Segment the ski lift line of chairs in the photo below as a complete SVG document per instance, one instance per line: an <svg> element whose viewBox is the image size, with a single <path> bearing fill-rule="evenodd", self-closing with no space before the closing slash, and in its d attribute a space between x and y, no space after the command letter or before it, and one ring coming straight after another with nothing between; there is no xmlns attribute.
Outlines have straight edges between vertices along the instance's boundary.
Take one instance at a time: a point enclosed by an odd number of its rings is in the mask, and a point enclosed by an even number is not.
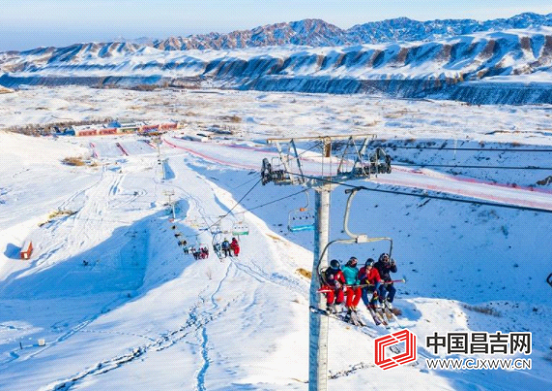
<svg viewBox="0 0 552 391"><path fill-rule="evenodd" d="M248 224L241 220L234 222L230 230L226 229L223 229L221 223L217 223L202 227L198 228L200 232L201 231L209 231L212 235L227 234L231 234L237 236L249 235L249 228Z"/></svg>
<svg viewBox="0 0 552 391"><path fill-rule="evenodd" d="M299 232L310 231L314 231L315 227L314 221L314 217L313 213L309 209L309 196L307 192L305 192L307 200L306 206L293 210L289 212L288 217L288 231L294 233Z"/></svg>

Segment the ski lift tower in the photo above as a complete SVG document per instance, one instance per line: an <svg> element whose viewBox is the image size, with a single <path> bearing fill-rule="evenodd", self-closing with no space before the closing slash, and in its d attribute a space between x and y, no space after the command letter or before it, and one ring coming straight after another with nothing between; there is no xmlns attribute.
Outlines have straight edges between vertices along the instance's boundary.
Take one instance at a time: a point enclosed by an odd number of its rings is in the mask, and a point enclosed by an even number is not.
<svg viewBox="0 0 552 391"><path fill-rule="evenodd" d="M315 203L314 258L310 291L310 308L321 308L322 298L318 291L320 284L319 269L328 265L328 257L330 217L330 195L337 182L358 179L369 179L371 175L386 174L391 172L391 159L382 148L377 148L371 153L367 152L368 144L376 135L366 134L353 135L268 139L266 143L275 145L279 153L278 169L273 168L273 164L266 157L262 163L261 176L263 185L272 182L277 185L300 185L315 190ZM328 339L329 317L321 316L319 311L311 311L309 322L309 391L327 391L328 368ZM297 143L314 143L316 150L305 156L311 147L298 154ZM361 243L365 236L354 238L352 242ZM336 156L331 156L334 149Z"/></svg>
<svg viewBox="0 0 552 391"><path fill-rule="evenodd" d="M171 209L172 218L172 222L174 222L176 219L175 207L176 201L173 201L172 198L175 194L174 190L168 191L169 190L163 192L163 193L167 198L168 196L168 205Z"/></svg>

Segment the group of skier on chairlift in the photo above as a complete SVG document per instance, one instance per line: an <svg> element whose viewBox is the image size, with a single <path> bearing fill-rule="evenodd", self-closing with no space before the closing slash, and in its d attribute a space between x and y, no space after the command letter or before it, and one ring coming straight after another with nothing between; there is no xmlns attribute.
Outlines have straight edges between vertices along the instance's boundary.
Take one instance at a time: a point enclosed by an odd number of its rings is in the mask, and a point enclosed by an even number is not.
<svg viewBox="0 0 552 391"><path fill-rule="evenodd" d="M220 254L222 249L222 254L224 254L224 257L233 256L237 257L240 252L240 247L239 243L235 237L234 237L230 243L226 237L221 244L215 243L213 246L215 253ZM192 247L189 249L185 249L192 254L195 260L201 259L205 259L209 257L209 248L206 246L200 246L196 248Z"/></svg>
<svg viewBox="0 0 552 391"><path fill-rule="evenodd" d="M330 266L322 273L322 286L319 291L326 294L327 314L338 314L337 307L345 302L348 317L357 312L357 307L361 299L371 314L385 308L392 310L396 289L393 284L390 273L397 273L397 267L395 261L386 253L382 253L377 262L369 257L362 268L358 269L358 259L352 256L343 268L338 260L334 259L330 262Z"/></svg>
<svg viewBox="0 0 552 391"><path fill-rule="evenodd" d="M192 247L191 250L193 256L195 260L201 259L205 259L209 257L209 250L207 246L201 247L201 246L197 248Z"/></svg>
<svg viewBox="0 0 552 391"><path fill-rule="evenodd" d="M221 246L224 256L224 257L233 256L238 256L240 251L240 247L238 242L236 238L234 237L230 243L227 238L225 238Z"/></svg>

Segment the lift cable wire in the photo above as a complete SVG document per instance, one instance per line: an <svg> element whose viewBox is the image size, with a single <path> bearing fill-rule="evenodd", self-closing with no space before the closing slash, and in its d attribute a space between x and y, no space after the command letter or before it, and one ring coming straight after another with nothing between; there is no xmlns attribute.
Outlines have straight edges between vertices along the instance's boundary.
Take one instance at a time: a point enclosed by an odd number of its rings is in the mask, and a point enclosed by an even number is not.
<svg viewBox="0 0 552 391"><path fill-rule="evenodd" d="M528 149L506 148L501 149L497 148L491 148L487 149L481 148L468 148L440 147L416 147L402 146L390 145L388 148L392 150L395 149L409 149L422 151L425 150L455 151L461 152L466 151L492 152L533 152L548 153L552 153L552 148L548 149Z"/></svg>
<svg viewBox="0 0 552 391"><path fill-rule="evenodd" d="M250 211L264 207L268 205L273 204L298 195L302 193L307 192L311 189L308 188L292 194L272 201L252 207L252 208L248 209L248 211ZM191 235L182 235L182 236L187 238L192 237L197 237L201 235L201 233L197 234ZM214 225L216 225L216 223L205 229L206 230L207 230ZM219 223L222 218L226 217L227 216L224 216L220 218Z"/></svg>
<svg viewBox="0 0 552 391"><path fill-rule="evenodd" d="M323 145L321 141L317 141L313 146L305 150L298 154L298 157L300 157L307 152L313 150L318 147L323 146Z"/></svg>
<svg viewBox="0 0 552 391"><path fill-rule="evenodd" d="M451 197L437 196L427 194L419 194L394 190L389 190L374 188L370 188L363 186L357 186L337 181L333 181L329 179L305 175L303 177L322 181L326 183L340 185L351 188L369 191L391 194L410 196L427 199L433 199L445 201L449 201L470 204L480 205L504 208L510 209L532 211L546 213L552 213L551 209L538 208L504 204L497 203L456 198Z"/></svg>
<svg viewBox="0 0 552 391"><path fill-rule="evenodd" d="M290 198L305 192L309 191L310 189L307 188L300 191L292 194L285 197L280 198L269 202L264 204L258 205L252 208L248 209L250 211L261 208L274 203L279 202L288 198Z"/></svg>
<svg viewBox="0 0 552 391"><path fill-rule="evenodd" d="M259 179L241 198L226 214L222 216L216 221L215 222L204 229L201 230L204 231L209 231L212 227L217 225L225 218L239 205L240 205L247 195L249 195L258 184L261 183L261 179ZM193 237L197 238L203 233L197 233L199 234L187 235L183 235L183 237L189 238Z"/></svg>
<svg viewBox="0 0 552 391"><path fill-rule="evenodd" d="M536 170L552 170L552 167L523 166L496 166L474 165L457 165L435 164L427 164L419 163L421 164L411 163L393 163L394 166L404 166L423 167L432 167L453 168L457 168L490 169L498 169L521 170L527 169Z"/></svg>
<svg viewBox="0 0 552 391"><path fill-rule="evenodd" d="M247 195L249 195L258 184L261 183L261 179L259 179L241 198L226 214L222 216L214 223L210 225L207 229L208 230L214 226L218 224L225 218L239 205L240 205Z"/></svg>

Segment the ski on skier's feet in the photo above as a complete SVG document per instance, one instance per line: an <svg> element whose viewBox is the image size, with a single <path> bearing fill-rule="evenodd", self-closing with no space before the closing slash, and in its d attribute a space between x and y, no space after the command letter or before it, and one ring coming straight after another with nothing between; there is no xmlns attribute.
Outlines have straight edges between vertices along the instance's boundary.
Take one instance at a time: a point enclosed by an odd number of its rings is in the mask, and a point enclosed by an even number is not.
<svg viewBox="0 0 552 391"><path fill-rule="evenodd" d="M311 312L330 317L341 321L350 325L361 327L367 326L359 319L357 314L353 311L349 314L350 313L341 314L329 312L315 307L310 307Z"/></svg>
<svg viewBox="0 0 552 391"><path fill-rule="evenodd" d="M379 326L380 325L381 325L387 328L390 326L384 316L378 311L377 311L372 308L368 308L369 311L373 319L375 324Z"/></svg>
<svg viewBox="0 0 552 391"><path fill-rule="evenodd" d="M343 317L344 321L345 321L354 325L363 327L366 326L360 319L356 311L357 310L348 310Z"/></svg>

